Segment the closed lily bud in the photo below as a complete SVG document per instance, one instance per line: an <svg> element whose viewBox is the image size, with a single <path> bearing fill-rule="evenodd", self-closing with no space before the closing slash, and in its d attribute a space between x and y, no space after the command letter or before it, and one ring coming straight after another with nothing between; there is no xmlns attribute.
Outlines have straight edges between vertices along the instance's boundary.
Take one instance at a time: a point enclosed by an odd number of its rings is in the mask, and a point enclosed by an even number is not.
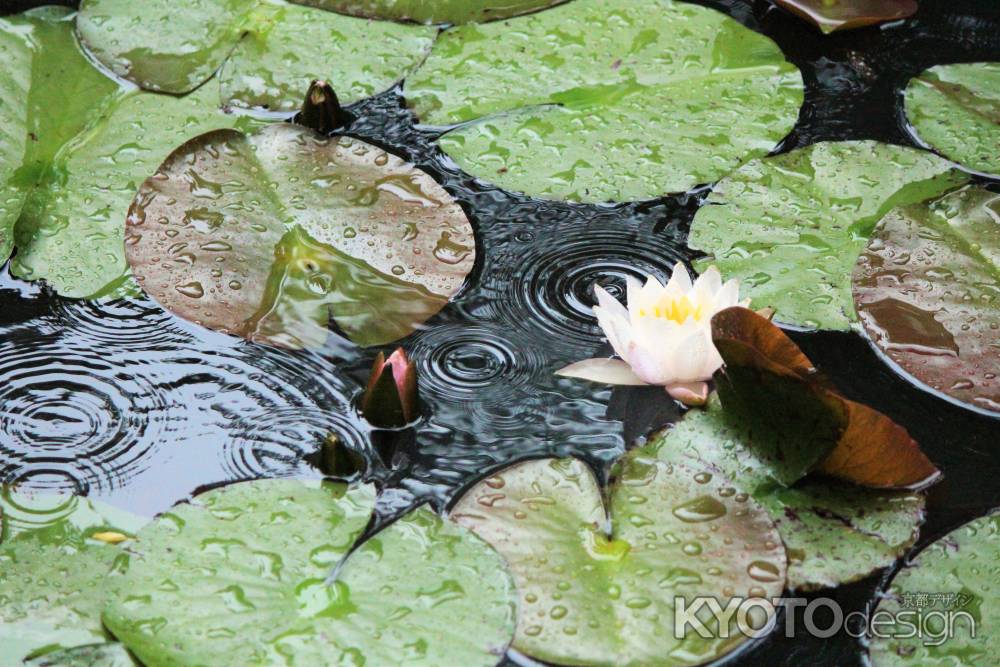
<svg viewBox="0 0 1000 667"><path fill-rule="evenodd" d="M387 360L381 351L374 362L370 379L361 402L361 411L366 420L374 426L382 428L397 428L405 426L416 419L418 406L417 379L416 367L410 361L402 348L398 348Z"/></svg>
<svg viewBox="0 0 1000 667"><path fill-rule="evenodd" d="M327 134L347 123L351 119L342 109L334 89L327 82L320 80L314 80L307 92L302 108L295 118L294 122L312 129L321 134Z"/></svg>

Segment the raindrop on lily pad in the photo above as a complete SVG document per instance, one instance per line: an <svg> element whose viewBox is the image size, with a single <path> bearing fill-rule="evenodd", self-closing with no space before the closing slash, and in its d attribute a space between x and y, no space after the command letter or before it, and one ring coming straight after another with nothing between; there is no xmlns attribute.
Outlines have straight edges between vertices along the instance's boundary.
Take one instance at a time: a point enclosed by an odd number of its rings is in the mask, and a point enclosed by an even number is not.
<svg viewBox="0 0 1000 667"><path fill-rule="evenodd" d="M931 199L968 180L947 161L928 152L871 141L822 142L784 154L753 161L719 182L693 220L689 241L690 248L708 253L710 257L695 264L701 269L713 263L728 278L740 279L755 308L773 307L776 321L809 328L847 330L857 319L851 297L851 272L876 223L893 207Z"/></svg>
<svg viewBox="0 0 1000 667"><path fill-rule="evenodd" d="M461 207L426 173L395 156L359 140L345 137L326 138L297 125L277 123L250 134L226 130L201 135L178 148L140 188L127 220L126 256L140 285L167 309L201 325L252 340L293 347L316 347L326 341L330 319L356 343L363 345L385 344L403 337L439 311L460 288L475 262L473 230Z"/></svg>
<svg viewBox="0 0 1000 667"><path fill-rule="evenodd" d="M514 630L514 598L512 580L501 558L475 535L421 507L349 552L369 521L375 499L373 487L286 480L265 480L241 483L206 493L160 517L139 533L128 560L109 580L117 594L104 613L105 624L145 665L244 665L255 664L322 665L326 664L495 665L503 654Z"/></svg>
<svg viewBox="0 0 1000 667"><path fill-rule="evenodd" d="M857 264L854 275L854 299L864 328L872 342L906 373L925 386L967 406L995 414L1000 413L1000 265L1000 193L969 186L932 201L896 208L882 219Z"/></svg>
<svg viewBox="0 0 1000 667"><path fill-rule="evenodd" d="M879 634L870 638L870 654L873 667L967 667L1000 663L1000 645L994 630L1000 623L997 589L1000 576L1000 515L994 514L970 522L931 544L897 574L875 611L881 621L877 628ZM910 631L917 623L921 633L916 635Z"/></svg>
<svg viewBox="0 0 1000 667"><path fill-rule="evenodd" d="M803 97L801 75L772 41L713 9L669 0L641 3L630 0L576 0L545 11L497 23L459 26L442 33L425 63L405 81L408 102L422 123L435 125L464 124L442 136L440 146L467 172L506 189L544 198L592 202L648 199L716 180L747 160L767 154L793 128Z"/></svg>
<svg viewBox="0 0 1000 667"><path fill-rule="evenodd" d="M911 80L905 91L906 116L919 139L944 155L975 171L996 175L1000 175L1000 61L941 65L927 70Z"/></svg>
<svg viewBox="0 0 1000 667"><path fill-rule="evenodd" d="M809 477L788 489L776 480L777 472L754 452L774 448L755 441L760 435L759 430L733 420L713 394L706 409L689 411L680 422L653 438L641 451L643 455L671 463L685 463L710 469L734 481L729 494L747 494L765 508L774 521L788 554L788 585L791 590L815 590L860 580L878 569L891 565L909 549L918 537L919 526L923 522L924 496L914 493L870 490L848 483Z"/></svg>
<svg viewBox="0 0 1000 667"><path fill-rule="evenodd" d="M391 87L426 56L437 33L434 28L358 18L275 0L257 1L229 0L84 0L77 23L81 41L97 60L116 73L149 90L179 94L192 91L219 72L223 105L266 108L272 111L293 111L298 107L302 91L311 79L325 79L335 87L342 102L352 102Z"/></svg>
<svg viewBox="0 0 1000 667"><path fill-rule="evenodd" d="M609 505L605 507L596 479L587 466L576 459L543 459L517 464L472 487L457 503L450 516L494 546L508 562L517 583L520 607L514 649L549 663L583 665L632 664L691 665L711 661L736 649L747 637L732 626L724 638L717 621L706 623L711 638L703 638L691 629L680 639L673 634L676 597L684 597L690 605L700 596L714 596L724 606L734 596L772 598L784 589L786 567L784 550L772 520L754 500L727 494L730 484L720 475L704 475L694 468L626 455L610 491ZM766 616L752 620L752 628L765 628Z"/></svg>
<svg viewBox="0 0 1000 667"><path fill-rule="evenodd" d="M540 10L568 0L293 0L302 4L363 17L425 23L437 23L460 24L492 21Z"/></svg>
<svg viewBox="0 0 1000 667"><path fill-rule="evenodd" d="M106 642L111 639L101 624L100 616L104 601L103 579L122 552L122 543L113 544L100 537L114 533L130 539L146 520L98 502L62 494L29 494L4 488L0 494L0 512L3 522L3 540L0 544L0 665L19 665L26 659L80 646Z"/></svg>

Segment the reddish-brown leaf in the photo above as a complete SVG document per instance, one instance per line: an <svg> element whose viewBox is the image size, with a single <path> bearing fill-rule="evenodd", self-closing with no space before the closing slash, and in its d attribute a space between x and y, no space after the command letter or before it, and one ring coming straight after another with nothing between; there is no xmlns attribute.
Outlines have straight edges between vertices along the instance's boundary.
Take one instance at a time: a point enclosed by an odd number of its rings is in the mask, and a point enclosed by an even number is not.
<svg viewBox="0 0 1000 667"><path fill-rule="evenodd" d="M825 33L858 28L906 18L913 15L919 9L916 0L774 0L775 3L816 26Z"/></svg>

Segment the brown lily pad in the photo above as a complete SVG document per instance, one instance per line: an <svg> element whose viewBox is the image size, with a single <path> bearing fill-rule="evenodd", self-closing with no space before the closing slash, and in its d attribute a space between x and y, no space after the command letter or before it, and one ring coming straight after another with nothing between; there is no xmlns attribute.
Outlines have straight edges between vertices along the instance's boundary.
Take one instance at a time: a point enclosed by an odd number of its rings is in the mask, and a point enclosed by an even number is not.
<svg viewBox="0 0 1000 667"><path fill-rule="evenodd" d="M767 444L766 451L759 452L775 470L775 478L788 486L813 470L867 487L889 489L922 487L936 480L940 473L905 429L880 412L842 396L816 370L811 362L781 330L765 318L746 308L730 308L716 315L712 321L713 339L726 365L715 374L722 405L761 427L758 441Z"/></svg>
<svg viewBox="0 0 1000 667"><path fill-rule="evenodd" d="M843 30L848 30L903 19L913 15L919 9L916 0L774 0L775 3L816 26L825 33Z"/></svg>
<svg viewBox="0 0 1000 667"><path fill-rule="evenodd" d="M331 318L347 336L360 345L386 344L403 337L438 312L460 288L475 262L474 230L460 207L429 175L397 157L361 141L344 137L327 138L299 125L275 124L251 134L228 130L206 133L179 147L141 187L128 216L125 252L135 275L146 291L172 312L207 327L251 340L291 347L314 347L324 344Z"/></svg>
<svg viewBox="0 0 1000 667"><path fill-rule="evenodd" d="M882 219L854 269L853 297L864 329L875 345L899 368L925 386L968 407L994 414L1000 413L1000 227L1000 194L977 187L965 187L931 202L896 208Z"/></svg>

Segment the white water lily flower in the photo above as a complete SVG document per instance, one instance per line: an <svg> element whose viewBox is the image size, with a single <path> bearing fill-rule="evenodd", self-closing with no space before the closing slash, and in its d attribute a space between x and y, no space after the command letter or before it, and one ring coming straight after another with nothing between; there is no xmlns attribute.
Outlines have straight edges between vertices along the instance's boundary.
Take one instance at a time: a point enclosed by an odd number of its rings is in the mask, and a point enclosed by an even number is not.
<svg viewBox="0 0 1000 667"><path fill-rule="evenodd" d="M557 375L619 385L663 385L670 396L689 405L702 405L707 400L709 379L722 364L722 360L712 341L710 322L713 316L720 311L733 306L749 306L750 300L739 301L739 283L736 279L723 283L719 272L713 265L693 283L683 264L678 262L668 283L664 287L654 276L648 276L645 286L633 278L628 281L627 308L599 286L595 286L598 305L593 308L599 324L620 359L590 359L575 363L559 371Z"/></svg>

